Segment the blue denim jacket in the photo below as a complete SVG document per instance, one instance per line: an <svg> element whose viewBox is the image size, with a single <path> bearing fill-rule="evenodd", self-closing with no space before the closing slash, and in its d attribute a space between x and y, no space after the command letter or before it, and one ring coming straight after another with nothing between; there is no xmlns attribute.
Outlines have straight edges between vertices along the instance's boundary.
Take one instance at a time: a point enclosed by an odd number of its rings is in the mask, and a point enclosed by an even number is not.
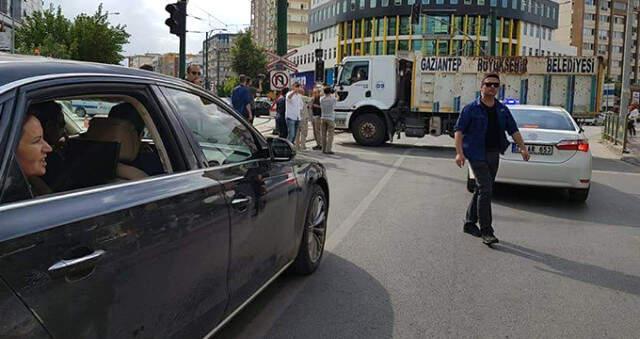
<svg viewBox="0 0 640 339"><path fill-rule="evenodd" d="M488 125L488 116L481 104L480 97L464 107L456 123L454 130L463 132L463 151L466 158L471 161L480 161L485 160L485 141ZM505 131L512 135L518 131L517 125L509 109L503 104L496 100L496 109L498 120L500 135L500 152L504 154L510 144L505 135Z"/></svg>

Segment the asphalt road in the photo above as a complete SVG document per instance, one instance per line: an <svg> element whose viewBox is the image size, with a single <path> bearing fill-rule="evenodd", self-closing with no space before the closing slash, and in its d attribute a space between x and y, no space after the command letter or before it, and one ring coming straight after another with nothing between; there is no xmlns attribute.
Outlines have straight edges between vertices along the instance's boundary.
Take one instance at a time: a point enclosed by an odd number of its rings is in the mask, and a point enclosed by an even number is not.
<svg viewBox="0 0 640 339"><path fill-rule="evenodd" d="M470 197L465 188L466 170L455 167L450 137L401 140L381 148L364 148L356 145L348 133L336 136L335 156L309 151L302 154L320 160L327 166L330 182L331 202L326 250L322 265L314 275L307 277L286 276L279 278L219 333L220 338L416 338L436 337L527 338L591 337L637 338L640 330L640 168L603 155L595 154L591 194L585 204L569 203L561 190L498 185L493 205L496 234L502 242L493 249L484 246L480 240L461 232L463 215ZM594 129L587 129L591 136L598 132Z"/></svg>

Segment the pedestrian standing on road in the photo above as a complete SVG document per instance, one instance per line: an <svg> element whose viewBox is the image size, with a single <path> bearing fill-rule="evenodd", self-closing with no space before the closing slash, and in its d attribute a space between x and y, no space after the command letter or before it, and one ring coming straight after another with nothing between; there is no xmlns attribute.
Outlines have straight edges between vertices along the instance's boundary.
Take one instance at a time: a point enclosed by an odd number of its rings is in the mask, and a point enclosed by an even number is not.
<svg viewBox="0 0 640 339"><path fill-rule="evenodd" d="M251 108L251 104L253 100L250 90L246 86L247 79L246 76L241 74L239 77L239 84L234 88L232 92L231 99L232 105L236 112L240 114L244 118L248 121L253 121L253 116Z"/></svg>
<svg viewBox="0 0 640 339"><path fill-rule="evenodd" d="M504 153L510 145L506 137L505 132L509 133L519 148L522 158L527 162L530 157L516 123L509 109L495 98L500 84L500 76L494 72L483 76L480 92L482 96L463 108L455 126L455 140L456 154L455 161L458 166L463 167L467 158L476 179L476 188L467 210L463 230L466 233L482 237L484 243L488 245L498 242L493 230L491 203L494 184L499 165L499 155ZM479 220L480 228L476 225Z"/></svg>
<svg viewBox="0 0 640 339"><path fill-rule="evenodd" d="M311 119L311 110L312 98L303 94L302 98L303 102L303 108L301 112L301 117L297 135L296 138L296 146L297 150L302 151L306 151L306 142L308 134L308 126Z"/></svg>
<svg viewBox="0 0 640 339"><path fill-rule="evenodd" d="M640 115L637 104L632 104L629 109L628 120L627 124L628 134L631 138L636 136L636 132L635 123L638 118Z"/></svg>
<svg viewBox="0 0 640 339"><path fill-rule="evenodd" d="M202 70L200 65L196 64L190 64L187 68L186 80L198 86L202 86Z"/></svg>
<svg viewBox="0 0 640 339"><path fill-rule="evenodd" d="M276 127L279 138L287 138L287 134L288 134L287 130L286 119L286 96L288 92L288 88L283 88L280 95L276 100Z"/></svg>
<svg viewBox="0 0 640 339"><path fill-rule="evenodd" d="M321 142L323 149L323 153L328 154L334 154L332 149L335 127L335 113L334 109L337 101L330 87L324 87L324 96L320 99L321 111L321 136L322 134Z"/></svg>
<svg viewBox="0 0 640 339"><path fill-rule="evenodd" d="M313 148L313 150L322 150L321 133L321 112L320 99L322 95L320 88L314 88L313 94L312 109L312 121L314 137L316 144Z"/></svg>
<svg viewBox="0 0 640 339"><path fill-rule="evenodd" d="M295 143L301 117L301 112L303 108L302 93L301 85L296 82L293 86L292 90L287 94L286 98L286 118L288 135L287 139L292 143Z"/></svg>

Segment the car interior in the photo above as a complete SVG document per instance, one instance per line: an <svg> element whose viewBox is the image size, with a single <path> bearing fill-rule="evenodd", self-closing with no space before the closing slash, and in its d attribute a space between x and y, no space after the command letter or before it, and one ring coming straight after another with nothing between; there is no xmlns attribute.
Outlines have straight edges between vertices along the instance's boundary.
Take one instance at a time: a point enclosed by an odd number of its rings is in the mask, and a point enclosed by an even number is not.
<svg viewBox="0 0 640 339"><path fill-rule="evenodd" d="M144 105L135 98L122 95L97 95L58 98L42 102L31 102L29 108L41 121L46 141L47 135L53 150L47 157L47 170L44 176L35 181L41 187L33 190L47 194L87 188L93 186L139 180L154 176L173 172L170 160L155 125ZM101 112L93 117L78 117L69 109L71 100L89 100L109 103L104 107L110 107L109 112ZM60 125L64 120L64 130ZM33 186L34 181L29 179Z"/></svg>

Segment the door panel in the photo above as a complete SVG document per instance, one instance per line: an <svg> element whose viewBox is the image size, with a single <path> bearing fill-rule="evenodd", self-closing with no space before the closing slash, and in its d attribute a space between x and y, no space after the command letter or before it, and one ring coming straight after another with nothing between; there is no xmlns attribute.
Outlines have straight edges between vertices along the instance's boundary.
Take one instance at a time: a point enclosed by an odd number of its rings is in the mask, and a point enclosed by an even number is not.
<svg viewBox="0 0 640 339"><path fill-rule="evenodd" d="M229 220L228 209L219 183L197 171L82 192L0 206L0 274L40 318L54 337L65 338L190 337L203 335L220 321L227 301L227 275L229 247ZM83 259L104 250L98 261L86 260L62 274L52 274L49 268L63 260Z"/></svg>
<svg viewBox="0 0 640 339"><path fill-rule="evenodd" d="M240 164L207 170L207 175L221 182L225 190L225 196L230 205L231 227L231 257L229 275L230 301L227 313L231 312L240 305L295 256L295 249L297 244L295 226L296 208L299 190L291 165L286 163L277 163L271 164L270 160L255 160Z"/></svg>

